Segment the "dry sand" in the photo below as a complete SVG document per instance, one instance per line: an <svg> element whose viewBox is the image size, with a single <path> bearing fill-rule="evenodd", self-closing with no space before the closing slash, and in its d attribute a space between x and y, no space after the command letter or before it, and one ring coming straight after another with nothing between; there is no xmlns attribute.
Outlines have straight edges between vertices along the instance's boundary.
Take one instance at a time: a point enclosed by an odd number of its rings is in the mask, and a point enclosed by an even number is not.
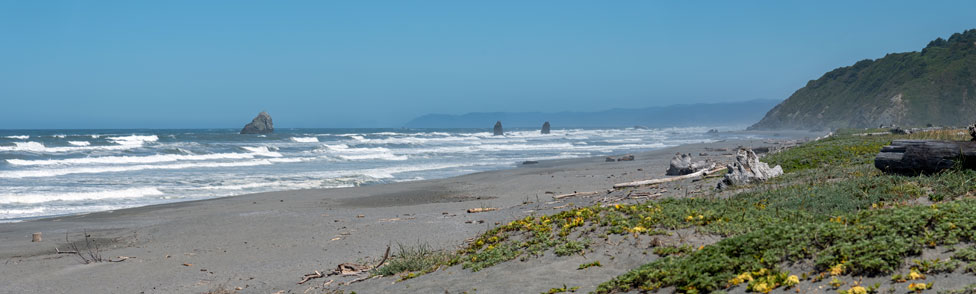
<svg viewBox="0 0 976 294"><path fill-rule="evenodd" d="M618 182L663 177L672 154L709 152L713 161L728 162L731 156L704 148L778 146L765 139L687 145L636 154L636 161L605 162L604 157L548 161L507 170L484 172L451 178L352 188L273 192L27 221L0 225L0 293L203 293L221 287L232 290L240 286L243 293L305 293L322 293L322 284L332 279L336 285L356 277L331 277L297 285L302 276L316 270L327 272L340 263L378 260L388 245L427 243L435 248L452 249L497 224L535 213L554 213L571 202L579 206L601 200L606 195L575 197L553 202L552 194L605 190ZM381 278L350 285L341 289L363 293L452 293L467 291L481 293L538 293L564 284L583 286L580 291L592 291L597 284L654 259L653 254L643 255L606 244L598 245L594 256L553 259L543 258L507 263L475 273L451 268L400 283L394 278ZM84 264L73 254L56 254L55 247L66 251L65 232L72 241L83 240L84 229L99 245L105 259L129 258L125 261ZM679 182L667 185L671 196L684 197L714 187L715 179L703 182ZM577 265L599 259L605 266L578 272ZM500 210L481 213L466 213L467 208L494 207ZM43 232L44 242L31 243L31 233ZM703 235L697 241L705 244L716 241ZM792 134L793 138L816 134Z"/></svg>

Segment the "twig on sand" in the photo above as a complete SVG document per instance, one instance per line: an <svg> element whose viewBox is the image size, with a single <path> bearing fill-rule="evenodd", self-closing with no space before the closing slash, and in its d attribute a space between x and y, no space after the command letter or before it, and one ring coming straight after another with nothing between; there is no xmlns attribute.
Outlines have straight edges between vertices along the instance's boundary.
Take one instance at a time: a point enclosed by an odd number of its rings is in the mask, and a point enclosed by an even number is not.
<svg viewBox="0 0 976 294"><path fill-rule="evenodd" d="M324 275L320 272L316 270L314 273L304 275L303 280L297 283L299 284L303 284L313 279L320 278L324 277Z"/></svg>
<svg viewBox="0 0 976 294"><path fill-rule="evenodd" d="M575 192L571 193L558 195L553 196L553 200L558 200L563 198L579 196L589 196L596 195L600 194L600 191L580 192Z"/></svg>
<svg viewBox="0 0 976 294"><path fill-rule="evenodd" d="M373 269L380 267L388 260L391 251L391 247L389 244L381 261L374 266L352 263L343 263L338 265L335 270L327 274L324 274L317 270L310 274L306 274L298 284L303 284L313 279L322 278L328 276L340 275L343 276L354 276L368 272ZM358 279L344 284L347 285L353 282L357 282L359 280L366 280L364 279ZM334 281L328 281L325 285L332 283ZM372 276L368 276L365 278L369 278Z"/></svg>
<svg viewBox="0 0 976 294"><path fill-rule="evenodd" d="M375 278L380 277L378 276L367 276L359 278L343 283L343 285L350 285L350 284L359 282Z"/></svg>
<svg viewBox="0 0 976 294"><path fill-rule="evenodd" d="M59 250L56 246L56 254L77 254L77 251L63 251Z"/></svg>
<svg viewBox="0 0 976 294"><path fill-rule="evenodd" d="M497 208L493 208L490 207L486 208L472 208L467 210L468 213L477 213L484 212L495 211L499 209Z"/></svg>
<svg viewBox="0 0 976 294"><path fill-rule="evenodd" d="M618 189L632 187L637 187L653 185L692 178L695 178L706 175L726 169L726 167L722 167L709 170L700 170L691 174L673 177L654 179L621 183L613 185L613 189Z"/></svg>

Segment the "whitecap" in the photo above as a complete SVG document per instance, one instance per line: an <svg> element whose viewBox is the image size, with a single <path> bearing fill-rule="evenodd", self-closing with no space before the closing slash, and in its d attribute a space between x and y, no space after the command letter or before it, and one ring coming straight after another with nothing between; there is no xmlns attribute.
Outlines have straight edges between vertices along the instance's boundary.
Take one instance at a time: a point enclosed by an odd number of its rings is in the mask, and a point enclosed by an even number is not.
<svg viewBox="0 0 976 294"><path fill-rule="evenodd" d="M259 154L254 153L216 153L212 154L193 155L171 154L161 154L146 156L115 156L93 157L58 159L33 160L11 159L6 160L10 165L30 166L69 165L100 164L141 164L183 161L227 160L228 159L251 159Z"/></svg>
<svg viewBox="0 0 976 294"><path fill-rule="evenodd" d="M142 187L140 188L131 188L119 190L112 190L89 192L50 193L24 194L0 195L0 204L10 204L14 203L31 204L42 203L56 201L75 201L94 200L144 197L149 196L157 196L165 194L154 187ZM26 210L21 213L26 213Z"/></svg>
<svg viewBox="0 0 976 294"><path fill-rule="evenodd" d="M246 146L242 146L241 148L246 150L259 156L270 157L282 157L284 156L280 153L273 151L271 147L265 146L258 146L254 147Z"/></svg>
<svg viewBox="0 0 976 294"><path fill-rule="evenodd" d="M67 142L71 145L78 146L89 146L90 144L90 142L86 141L69 141Z"/></svg>
<svg viewBox="0 0 976 294"><path fill-rule="evenodd" d="M28 135L13 135L9 136L5 136L5 138L13 139L26 140L30 138L30 136Z"/></svg>
<svg viewBox="0 0 976 294"><path fill-rule="evenodd" d="M146 170L172 170L198 168L244 167L251 166L270 165L274 163L265 159L260 160L255 160L238 162L196 163L181 163L162 165L138 165L120 166L98 167L89 167L67 168L8 171L0 172L0 178L20 178L53 177L74 174L94 174L103 173L122 172Z"/></svg>
<svg viewBox="0 0 976 294"><path fill-rule="evenodd" d="M319 139L316 137L292 137L291 140L295 142L304 143L312 143L319 142Z"/></svg>
<svg viewBox="0 0 976 294"><path fill-rule="evenodd" d="M315 153L322 153L332 155L340 159L353 161L356 160L378 160L399 161L406 160L409 158L404 155L395 155L390 149L382 147L368 148L352 148L345 144L337 144L335 145L323 144L323 148L314 150Z"/></svg>

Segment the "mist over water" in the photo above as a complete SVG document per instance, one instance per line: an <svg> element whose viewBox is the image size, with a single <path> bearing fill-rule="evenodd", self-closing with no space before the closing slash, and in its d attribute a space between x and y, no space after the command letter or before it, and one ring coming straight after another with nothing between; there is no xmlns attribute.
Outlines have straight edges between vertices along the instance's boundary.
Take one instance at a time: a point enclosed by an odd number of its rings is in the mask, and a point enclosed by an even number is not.
<svg viewBox="0 0 976 294"><path fill-rule="evenodd" d="M239 135L236 130L82 130L0 131L0 221L13 221L28 218L109 210L163 203L291 189L329 188L441 178L476 172L514 167L522 161L585 157L643 151L685 144L746 137L742 135L706 134L708 127L658 129L555 129L547 136L534 129L509 130L504 136L495 136L483 129L287 129L269 135Z"/></svg>

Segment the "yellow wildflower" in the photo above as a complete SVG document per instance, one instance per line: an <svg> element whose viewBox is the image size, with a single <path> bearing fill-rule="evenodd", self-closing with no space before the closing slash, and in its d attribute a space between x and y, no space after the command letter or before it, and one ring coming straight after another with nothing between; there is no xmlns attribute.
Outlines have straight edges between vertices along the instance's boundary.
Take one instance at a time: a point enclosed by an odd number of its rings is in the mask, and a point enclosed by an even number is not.
<svg viewBox="0 0 976 294"><path fill-rule="evenodd" d="M909 274L908 277L909 280L919 280L924 279L927 277L925 275L920 273L913 269L911 269Z"/></svg>
<svg viewBox="0 0 976 294"><path fill-rule="evenodd" d="M773 289L766 283L764 281L753 286L753 291L759 292L762 293L768 293Z"/></svg>
<svg viewBox="0 0 976 294"><path fill-rule="evenodd" d="M790 287L799 284L799 277L795 275L790 275L783 284L786 287Z"/></svg>
<svg viewBox="0 0 976 294"><path fill-rule="evenodd" d="M838 264L830 268L830 274L833 276L837 276L843 274L844 270L844 267L842 263L840 264Z"/></svg>
<svg viewBox="0 0 976 294"><path fill-rule="evenodd" d="M927 283L913 283L909 284L908 289L910 291L920 292L924 290L930 289L932 285L931 283L925 284Z"/></svg>
<svg viewBox="0 0 976 294"><path fill-rule="evenodd" d="M694 220L694 216L690 215L686 217L685 220L685 221L690 222Z"/></svg>
<svg viewBox="0 0 976 294"><path fill-rule="evenodd" d="M734 286L740 284L744 282L748 282L753 281L753 278L749 272L747 272L739 275L729 281L730 284Z"/></svg>
<svg viewBox="0 0 976 294"><path fill-rule="evenodd" d="M867 294L867 289L861 286L854 286L847 291L848 294Z"/></svg>

